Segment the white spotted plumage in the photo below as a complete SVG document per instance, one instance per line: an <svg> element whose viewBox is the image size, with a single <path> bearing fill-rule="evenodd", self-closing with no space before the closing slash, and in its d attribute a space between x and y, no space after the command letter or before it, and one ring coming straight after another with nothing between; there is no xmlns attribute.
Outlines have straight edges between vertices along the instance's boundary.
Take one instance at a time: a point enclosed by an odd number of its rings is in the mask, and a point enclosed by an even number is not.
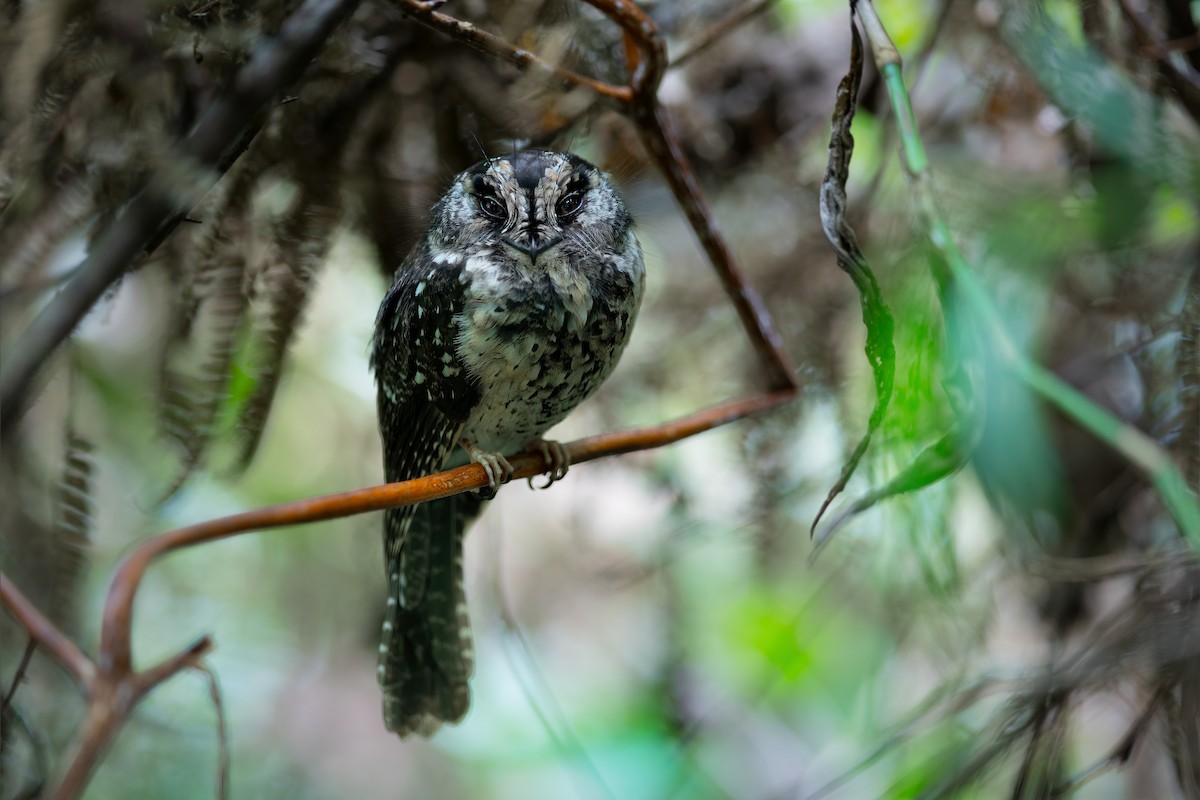
<svg viewBox="0 0 1200 800"><path fill-rule="evenodd" d="M433 210L428 232L399 269L378 315L372 362L379 388L378 401L387 480L414 478L470 457L480 462L495 482L505 479L506 455L533 446L553 462L552 479L565 472L565 449L541 436L598 387L615 365L627 341L641 298L644 280L643 256L628 213L609 177L575 155L547 151L524 151L483 161L460 174ZM429 735L444 721L456 722L467 712L473 656L462 577L462 535L484 501L479 495L460 495L385 514L385 547L389 584L379 671L386 726L399 734Z"/></svg>

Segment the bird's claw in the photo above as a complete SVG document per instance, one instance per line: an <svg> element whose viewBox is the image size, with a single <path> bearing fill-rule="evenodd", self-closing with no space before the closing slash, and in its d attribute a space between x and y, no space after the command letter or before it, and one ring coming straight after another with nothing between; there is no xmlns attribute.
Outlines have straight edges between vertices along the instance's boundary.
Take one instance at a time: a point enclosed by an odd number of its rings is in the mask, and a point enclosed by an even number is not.
<svg viewBox="0 0 1200 800"><path fill-rule="evenodd" d="M479 490L479 494L487 499L494 497L500 485L506 483L511 479L514 469L508 460L500 453L483 450L464 438L462 443L472 460L483 468L488 478L488 486Z"/></svg>
<svg viewBox="0 0 1200 800"><path fill-rule="evenodd" d="M562 442L537 439L529 445L527 449L541 454L548 467L545 484L539 487L534 484L534 476L529 477L527 481L530 489L546 489L566 475L571 462L570 452Z"/></svg>

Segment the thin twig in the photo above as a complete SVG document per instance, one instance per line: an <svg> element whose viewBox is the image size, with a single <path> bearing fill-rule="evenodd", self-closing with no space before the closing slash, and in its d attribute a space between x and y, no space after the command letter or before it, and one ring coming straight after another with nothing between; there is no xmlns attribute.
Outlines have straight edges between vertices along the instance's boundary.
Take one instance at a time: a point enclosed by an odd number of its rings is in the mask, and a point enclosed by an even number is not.
<svg viewBox="0 0 1200 800"><path fill-rule="evenodd" d="M617 86L585 76L549 63L527 50L515 46L497 36L470 23L436 11L430 5L414 0L392 0L393 5L412 17L415 21L431 29L444 34L480 52L506 60L520 68L534 70L573 86L586 88L605 98L624 104L629 102L632 97L632 89L627 86Z"/></svg>
<svg viewBox="0 0 1200 800"><path fill-rule="evenodd" d="M250 61L241 68L226 94L212 104L179 147L179 162L197 167L195 180L171 187L170 195L152 185L144 188L115 223L100 237L72 280L32 322L6 356L0 379L0 435L4 435L19 419L37 372L93 305L138 257L153 250L169 231L216 181L228 157L261 123L265 109L282 88L295 81L339 23L358 5L361 0L308 0L281 26L278 36L255 44Z"/></svg>
<svg viewBox="0 0 1200 800"><path fill-rule="evenodd" d="M716 271L768 373L768 387L774 391L795 386L795 369L785 351L782 339L761 297L747 279L731 250L706 202L704 194L682 147L665 108L656 102L649 112L636 117L646 146L658 165Z"/></svg>
<svg viewBox="0 0 1200 800"><path fill-rule="evenodd" d="M88 657L28 600L6 575L0 572L0 600L26 632L49 654L70 673L80 687L86 690L94 678L95 666Z"/></svg>
<svg viewBox="0 0 1200 800"><path fill-rule="evenodd" d="M195 667L205 655L209 654L213 648L212 640L207 636L202 636L185 649L165 659L153 667L136 674L136 684L141 694L145 694L152 690L166 680L182 670Z"/></svg>
<svg viewBox="0 0 1200 800"><path fill-rule="evenodd" d="M215 672L206 664L202 662L195 662L188 667L201 674L206 680L210 697L213 703L216 716L218 743L218 756L216 786L216 795L219 800L227 800L229 793L229 776L230 758L227 720L222 697Z"/></svg>
<svg viewBox="0 0 1200 800"><path fill-rule="evenodd" d="M630 0L584 0L617 24L625 31L629 87L632 91L634 104L656 102L657 91L667 66L666 44L653 20L635 3Z"/></svg>
<svg viewBox="0 0 1200 800"><path fill-rule="evenodd" d="M662 172L715 270L767 372L767 385L772 390L796 389L795 369L786 353L782 340L761 297L748 281L709 208L703 191L686 155L668 112L657 99L657 90L666 66L665 44L651 20L630 3L587 0L623 27L635 47L627 48L633 61L630 80L633 97L627 112L638 127L644 144Z"/></svg>
<svg viewBox="0 0 1200 800"><path fill-rule="evenodd" d="M11 704L36 649L38 641L31 636L28 640L20 661L15 672L9 689L0 703L0 713L4 712Z"/></svg>
<svg viewBox="0 0 1200 800"><path fill-rule="evenodd" d="M681 66L745 23L749 21L775 4L779 0L749 0L742 3L690 40L681 53L671 59L668 69L674 69Z"/></svg>
<svg viewBox="0 0 1200 800"><path fill-rule="evenodd" d="M1153 696L1142 713L1138 715L1126 733L1107 755L1055 787L1051 793L1050 797L1060 797L1073 794L1085 784L1111 770L1122 766L1128 762L1139 739L1165 700L1167 690L1160 688Z"/></svg>

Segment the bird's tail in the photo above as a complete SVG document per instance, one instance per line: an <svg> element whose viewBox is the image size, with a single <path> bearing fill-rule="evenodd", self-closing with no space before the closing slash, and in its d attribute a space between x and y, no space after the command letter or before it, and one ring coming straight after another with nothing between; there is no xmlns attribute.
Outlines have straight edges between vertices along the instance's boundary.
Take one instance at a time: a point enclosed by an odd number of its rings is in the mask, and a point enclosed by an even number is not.
<svg viewBox="0 0 1200 800"><path fill-rule="evenodd" d="M484 501L472 495L459 495L385 513L385 539L402 542L396 553L388 553L388 596L378 668L386 727L402 737L412 734L431 736L443 722L456 723L466 714L470 701L468 680L473 671L474 655L464 590L463 540L468 523L477 515ZM407 534L400 533L408 525Z"/></svg>

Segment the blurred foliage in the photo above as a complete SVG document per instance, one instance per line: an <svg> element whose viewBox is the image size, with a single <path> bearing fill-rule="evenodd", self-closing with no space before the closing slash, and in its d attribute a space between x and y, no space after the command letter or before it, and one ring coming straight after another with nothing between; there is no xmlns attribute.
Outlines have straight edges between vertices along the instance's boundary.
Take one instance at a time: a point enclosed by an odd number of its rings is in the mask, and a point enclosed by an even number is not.
<svg viewBox="0 0 1200 800"><path fill-rule="evenodd" d="M662 90L723 229L777 319L805 390L794 407L664 449L581 466L549 493L506 488L467 540L468 590L480 653L470 717L429 742L400 742L383 730L373 666L383 587L378 516L231 539L175 555L150 571L138 605L136 640L143 665L210 631L231 737L233 797L640 798L980 797L1200 797L1200 569L1154 491L1120 455L1042 404L974 338L970 307L945 306L930 272L938 257L921 235L884 88L869 58L853 129L847 215L895 318L895 394L860 468L830 515L885 487L957 431L961 380L981 388L968 468L858 514L815 557L808 526L870 416L874 392L858 295L823 238L817 211L835 89L850 56L844 3L780 1L667 75ZM201 207L111 292L55 357L0 464L4 571L90 651L110 570L135 539L265 503L379 483L382 474L367 351L378 299L447 178L480 155L533 141L577 150L623 180L648 254L649 296L625 359L609 383L555 433L562 439L656 421L756 389L759 373L730 306L627 121L589 100L416 28L388 3L363 3ZM1156 55L1127 23L1128 2L924 3L882 0L877 9L900 48L946 220L1021 350L1109 412L1170 448L1193 481L1200 456L1196 350L1200 312L1200 132L1196 112L1167 76L1200 71L1192 5L1166 0L1143 9L1173 51ZM76 3L8 3L0 31L0 333L5 353L143 179L169 180L173 142L296 2ZM187 674L162 687L135 716L97 774L88 798L214 797L217 759L215 716L203 679ZM575 3L460 1L443 9L590 74L620 75L624 57L612 26ZM77 731L83 706L63 676L38 653L3 725L3 798L22 796ZM679 52L736 4L695 0L646 4ZM0 615L0 688L7 689L25 639Z"/></svg>

